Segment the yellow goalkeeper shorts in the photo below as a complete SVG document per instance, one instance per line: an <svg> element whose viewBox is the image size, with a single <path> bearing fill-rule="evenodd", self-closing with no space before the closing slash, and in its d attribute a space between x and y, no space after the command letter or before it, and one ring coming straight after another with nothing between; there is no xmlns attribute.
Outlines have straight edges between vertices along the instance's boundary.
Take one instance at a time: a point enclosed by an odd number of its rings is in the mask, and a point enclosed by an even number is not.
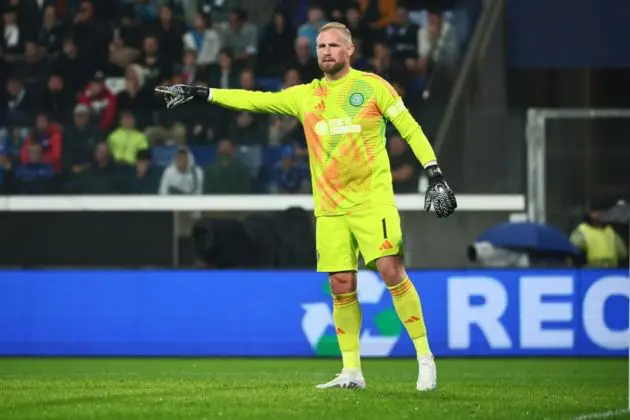
<svg viewBox="0 0 630 420"><path fill-rule="evenodd" d="M317 272L326 272L357 271L359 252L363 258L366 267L373 270L377 269L375 263L377 259L386 256L403 255L403 243L400 219L397 208L393 206L382 206L353 212L351 214L336 216L319 216L316 221Z"/></svg>

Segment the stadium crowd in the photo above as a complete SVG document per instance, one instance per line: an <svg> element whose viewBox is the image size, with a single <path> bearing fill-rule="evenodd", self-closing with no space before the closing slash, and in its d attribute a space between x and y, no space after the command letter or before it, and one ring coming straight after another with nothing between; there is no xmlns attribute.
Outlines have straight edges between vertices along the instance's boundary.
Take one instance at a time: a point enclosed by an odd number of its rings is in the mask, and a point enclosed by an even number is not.
<svg viewBox="0 0 630 420"><path fill-rule="evenodd" d="M450 13L425 1L398 2L389 0L283 1L259 0L254 17L234 0L167 1L147 0L45 0L5 0L3 8L0 82L0 192L7 194L145 194L294 193L310 191L306 144L300 123L292 118L231 111L206 104L193 104L168 112L152 90L157 84L192 83L224 88L273 91L321 77L314 47L317 29L330 20L342 21L351 28L357 49L353 58L354 68L376 72L390 81L417 117L423 110L422 92L437 70L452 77L457 68L466 39L465 34L459 33ZM419 164L394 130L388 130L389 150L396 192L410 192L418 190Z"/></svg>

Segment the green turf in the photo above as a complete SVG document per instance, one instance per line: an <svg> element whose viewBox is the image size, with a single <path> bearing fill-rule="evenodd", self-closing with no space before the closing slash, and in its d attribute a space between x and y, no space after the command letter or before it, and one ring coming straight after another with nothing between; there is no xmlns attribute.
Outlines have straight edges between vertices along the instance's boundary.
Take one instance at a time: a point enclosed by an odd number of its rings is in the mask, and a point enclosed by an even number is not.
<svg viewBox="0 0 630 420"><path fill-rule="evenodd" d="M439 385L437 392L421 393L415 392L416 362L412 360L365 360L363 367L368 385L366 390L315 390L312 385L331 379L339 367L339 362L331 360L189 359L0 359L0 419L229 419L376 419L569 419L588 413L627 408L627 360L573 359L516 360L512 359L447 359L438 361Z"/></svg>

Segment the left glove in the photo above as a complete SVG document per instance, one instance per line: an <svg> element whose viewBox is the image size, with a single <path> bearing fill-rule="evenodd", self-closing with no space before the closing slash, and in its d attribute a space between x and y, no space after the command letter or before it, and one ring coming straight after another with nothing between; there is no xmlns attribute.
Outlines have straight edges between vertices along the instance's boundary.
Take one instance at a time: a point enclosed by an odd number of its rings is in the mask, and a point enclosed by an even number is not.
<svg viewBox="0 0 630 420"><path fill-rule="evenodd" d="M454 193L446 182L440 169L437 165L432 165L425 168L428 179L428 185L425 196L425 211L430 211L432 207L439 218L449 217L454 212L457 207L457 201Z"/></svg>
<svg viewBox="0 0 630 420"><path fill-rule="evenodd" d="M159 86L155 88L155 92L163 94L166 102L167 109L171 109L188 102L196 98L203 98L207 100L209 95L209 88L204 86L197 86L182 84L175 84L177 85L165 86Z"/></svg>

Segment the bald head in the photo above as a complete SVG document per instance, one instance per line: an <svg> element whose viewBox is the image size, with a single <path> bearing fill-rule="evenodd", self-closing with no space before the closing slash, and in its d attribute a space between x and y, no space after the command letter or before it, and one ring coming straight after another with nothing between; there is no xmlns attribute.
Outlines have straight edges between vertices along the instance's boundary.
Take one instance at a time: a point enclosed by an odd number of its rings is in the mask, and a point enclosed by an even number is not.
<svg viewBox="0 0 630 420"><path fill-rule="evenodd" d="M318 31L318 39L321 34L325 32L332 31L336 31L343 38L345 45L352 44L352 36L350 31L347 26L341 23L337 22L331 22L321 27Z"/></svg>
<svg viewBox="0 0 630 420"><path fill-rule="evenodd" d="M317 56L320 69L330 78L334 78L340 74L345 74L345 72L350 66L350 58L354 52L351 34L347 27L340 23L335 22L324 25L319 29L317 39Z"/></svg>

